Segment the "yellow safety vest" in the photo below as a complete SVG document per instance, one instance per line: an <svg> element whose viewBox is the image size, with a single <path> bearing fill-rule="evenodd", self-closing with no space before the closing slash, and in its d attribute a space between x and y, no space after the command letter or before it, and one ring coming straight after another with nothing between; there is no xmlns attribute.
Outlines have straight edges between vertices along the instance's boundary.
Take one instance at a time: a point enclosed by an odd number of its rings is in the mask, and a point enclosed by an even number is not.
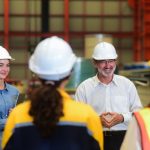
<svg viewBox="0 0 150 150"><path fill-rule="evenodd" d="M141 138L142 150L150 150L150 108L145 108L141 110L138 112L133 113L135 114L135 117L138 123L140 130L141 134Z"/></svg>

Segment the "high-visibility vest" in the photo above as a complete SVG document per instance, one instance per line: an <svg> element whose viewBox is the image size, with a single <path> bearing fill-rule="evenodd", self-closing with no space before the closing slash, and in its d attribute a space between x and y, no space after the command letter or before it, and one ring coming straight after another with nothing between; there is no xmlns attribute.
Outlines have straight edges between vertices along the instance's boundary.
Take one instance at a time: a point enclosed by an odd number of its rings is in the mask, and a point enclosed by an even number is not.
<svg viewBox="0 0 150 150"><path fill-rule="evenodd" d="M141 134L141 140L142 150L150 150L150 108L145 108L139 111L134 113L134 114L139 126Z"/></svg>

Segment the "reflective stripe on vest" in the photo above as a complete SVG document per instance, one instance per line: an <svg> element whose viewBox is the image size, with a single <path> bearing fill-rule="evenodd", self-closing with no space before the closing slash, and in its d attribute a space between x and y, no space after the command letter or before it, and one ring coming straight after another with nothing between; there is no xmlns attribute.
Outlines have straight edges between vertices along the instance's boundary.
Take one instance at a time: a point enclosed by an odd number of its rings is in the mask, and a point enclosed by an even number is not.
<svg viewBox="0 0 150 150"><path fill-rule="evenodd" d="M133 113L135 114L135 117L138 123L140 130L141 134L142 150L150 150L150 108L146 108L141 110L138 112Z"/></svg>

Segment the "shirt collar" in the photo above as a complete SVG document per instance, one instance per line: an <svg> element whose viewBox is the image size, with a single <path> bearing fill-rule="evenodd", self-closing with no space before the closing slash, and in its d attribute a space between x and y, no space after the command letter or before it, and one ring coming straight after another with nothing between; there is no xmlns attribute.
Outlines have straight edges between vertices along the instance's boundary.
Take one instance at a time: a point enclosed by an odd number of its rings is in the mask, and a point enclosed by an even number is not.
<svg viewBox="0 0 150 150"><path fill-rule="evenodd" d="M98 84L101 84L100 80L98 79L97 74L93 77L94 83L95 88Z"/></svg>
<svg viewBox="0 0 150 150"><path fill-rule="evenodd" d="M99 84L104 84L98 79L97 74L93 77L94 81L94 85L95 87ZM108 84L113 84L117 86L118 86L119 82L118 84L115 73L111 82Z"/></svg>
<svg viewBox="0 0 150 150"><path fill-rule="evenodd" d="M7 90L8 92L8 84L5 82L4 84L5 86L3 90L0 90L0 91L4 91Z"/></svg>
<svg viewBox="0 0 150 150"><path fill-rule="evenodd" d="M115 74L114 74L112 82L117 86L119 85L119 83L117 79L117 75Z"/></svg>
<svg viewBox="0 0 150 150"><path fill-rule="evenodd" d="M5 86L4 90L8 90L8 85L5 81Z"/></svg>

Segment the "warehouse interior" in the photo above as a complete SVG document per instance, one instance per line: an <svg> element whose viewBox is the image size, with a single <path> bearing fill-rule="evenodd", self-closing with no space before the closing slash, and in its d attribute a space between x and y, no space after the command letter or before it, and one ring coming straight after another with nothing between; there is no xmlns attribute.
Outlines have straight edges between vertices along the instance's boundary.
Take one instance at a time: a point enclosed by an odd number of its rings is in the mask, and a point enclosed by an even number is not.
<svg viewBox="0 0 150 150"><path fill-rule="evenodd" d="M54 35L61 37L69 42L78 58L78 60L74 68L74 70L66 89L72 95L79 83L89 77L95 74L95 71L92 65L91 57L94 46L101 41L107 41L113 43L119 56L117 61L118 65L116 73L126 76L134 82L136 86L143 105L146 106L150 101L150 26L150 1L148 0L143 1L133 0L0 0L0 44L6 48L15 59L11 65L11 71L8 78L8 81L15 85L20 91L23 100L25 99L28 86L32 86L36 79L34 75L28 70L28 60L38 42L47 37Z"/></svg>

